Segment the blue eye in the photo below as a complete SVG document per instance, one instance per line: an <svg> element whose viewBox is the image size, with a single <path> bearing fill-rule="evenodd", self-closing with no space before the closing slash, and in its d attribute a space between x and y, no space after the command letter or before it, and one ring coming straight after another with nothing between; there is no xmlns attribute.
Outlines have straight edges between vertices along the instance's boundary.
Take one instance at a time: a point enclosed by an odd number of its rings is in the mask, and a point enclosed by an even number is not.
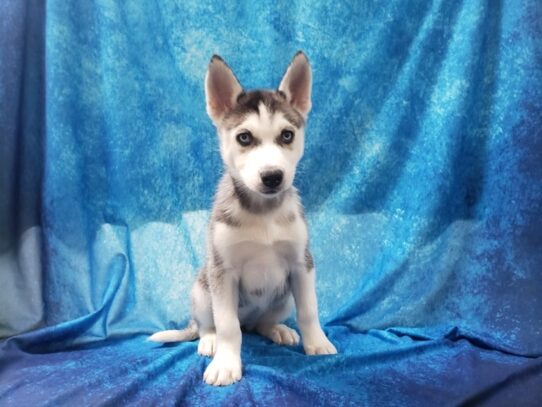
<svg viewBox="0 0 542 407"><path fill-rule="evenodd" d="M239 134L236 137L237 142L242 146L247 146L251 144L253 140L253 137L251 133L249 132L243 132Z"/></svg>
<svg viewBox="0 0 542 407"><path fill-rule="evenodd" d="M285 144L289 144L293 142L294 138L294 134L292 131L288 130L283 130L281 133L280 139L281 143Z"/></svg>

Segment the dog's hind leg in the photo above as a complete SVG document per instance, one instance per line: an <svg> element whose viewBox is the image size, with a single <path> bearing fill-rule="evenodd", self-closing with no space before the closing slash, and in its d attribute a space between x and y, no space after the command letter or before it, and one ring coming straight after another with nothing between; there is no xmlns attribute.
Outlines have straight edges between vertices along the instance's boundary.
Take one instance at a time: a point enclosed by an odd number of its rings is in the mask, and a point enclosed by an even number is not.
<svg viewBox="0 0 542 407"><path fill-rule="evenodd" d="M293 329L279 322L284 320L291 314L293 306L292 296L290 294L284 303L267 311L260 319L255 329L257 333L267 338L280 345L295 345L299 343L300 337L298 333Z"/></svg>

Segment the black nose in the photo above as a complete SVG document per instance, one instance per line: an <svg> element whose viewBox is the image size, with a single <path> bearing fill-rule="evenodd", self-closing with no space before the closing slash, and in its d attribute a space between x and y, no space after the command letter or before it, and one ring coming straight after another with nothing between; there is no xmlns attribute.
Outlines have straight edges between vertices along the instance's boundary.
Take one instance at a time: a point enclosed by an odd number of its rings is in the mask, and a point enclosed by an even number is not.
<svg viewBox="0 0 542 407"><path fill-rule="evenodd" d="M280 170L271 170L269 171L265 171L261 173L260 174L262 182L265 186L271 188L275 188L279 186L282 182L283 178L283 172Z"/></svg>

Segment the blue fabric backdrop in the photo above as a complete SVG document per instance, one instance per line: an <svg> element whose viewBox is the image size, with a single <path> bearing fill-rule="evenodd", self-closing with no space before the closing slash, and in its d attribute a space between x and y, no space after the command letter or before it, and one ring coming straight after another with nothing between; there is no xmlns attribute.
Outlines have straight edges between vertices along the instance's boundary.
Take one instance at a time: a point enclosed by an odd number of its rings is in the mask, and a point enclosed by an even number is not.
<svg viewBox="0 0 542 407"><path fill-rule="evenodd" d="M4 405L215 405L220 402L242 405L455 405L463 403L534 405L542 403L542 7L540 1L468 1L262 2L140 1L27 1L0 1L0 338L0 403ZM297 48L307 52L314 71L313 108L307 128L306 152L296 181L306 205L317 272L321 319L340 353L329 357L305 357L301 347L280 347L250 333L243 336L244 378L228 388L212 388L201 381L208 359L196 356L196 342L161 347L144 341L153 331L185 325L189 315L188 289L204 255L205 231L214 188L222 170L213 127L204 110L203 79L211 54L223 55L246 87L275 87Z"/></svg>

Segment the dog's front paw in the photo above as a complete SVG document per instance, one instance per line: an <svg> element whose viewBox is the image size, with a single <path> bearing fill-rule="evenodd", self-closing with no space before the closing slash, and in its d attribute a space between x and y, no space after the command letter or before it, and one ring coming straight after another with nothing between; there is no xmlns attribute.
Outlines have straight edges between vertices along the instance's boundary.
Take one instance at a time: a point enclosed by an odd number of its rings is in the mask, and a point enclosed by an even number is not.
<svg viewBox="0 0 542 407"><path fill-rule="evenodd" d="M310 340L304 341L304 350L307 355L324 355L337 354L337 350L333 344L329 340L323 332L320 337Z"/></svg>
<svg viewBox="0 0 542 407"><path fill-rule="evenodd" d="M240 357L228 354L217 354L204 372L203 380L207 383L216 386L222 386L229 385L241 379L242 375L242 366Z"/></svg>

